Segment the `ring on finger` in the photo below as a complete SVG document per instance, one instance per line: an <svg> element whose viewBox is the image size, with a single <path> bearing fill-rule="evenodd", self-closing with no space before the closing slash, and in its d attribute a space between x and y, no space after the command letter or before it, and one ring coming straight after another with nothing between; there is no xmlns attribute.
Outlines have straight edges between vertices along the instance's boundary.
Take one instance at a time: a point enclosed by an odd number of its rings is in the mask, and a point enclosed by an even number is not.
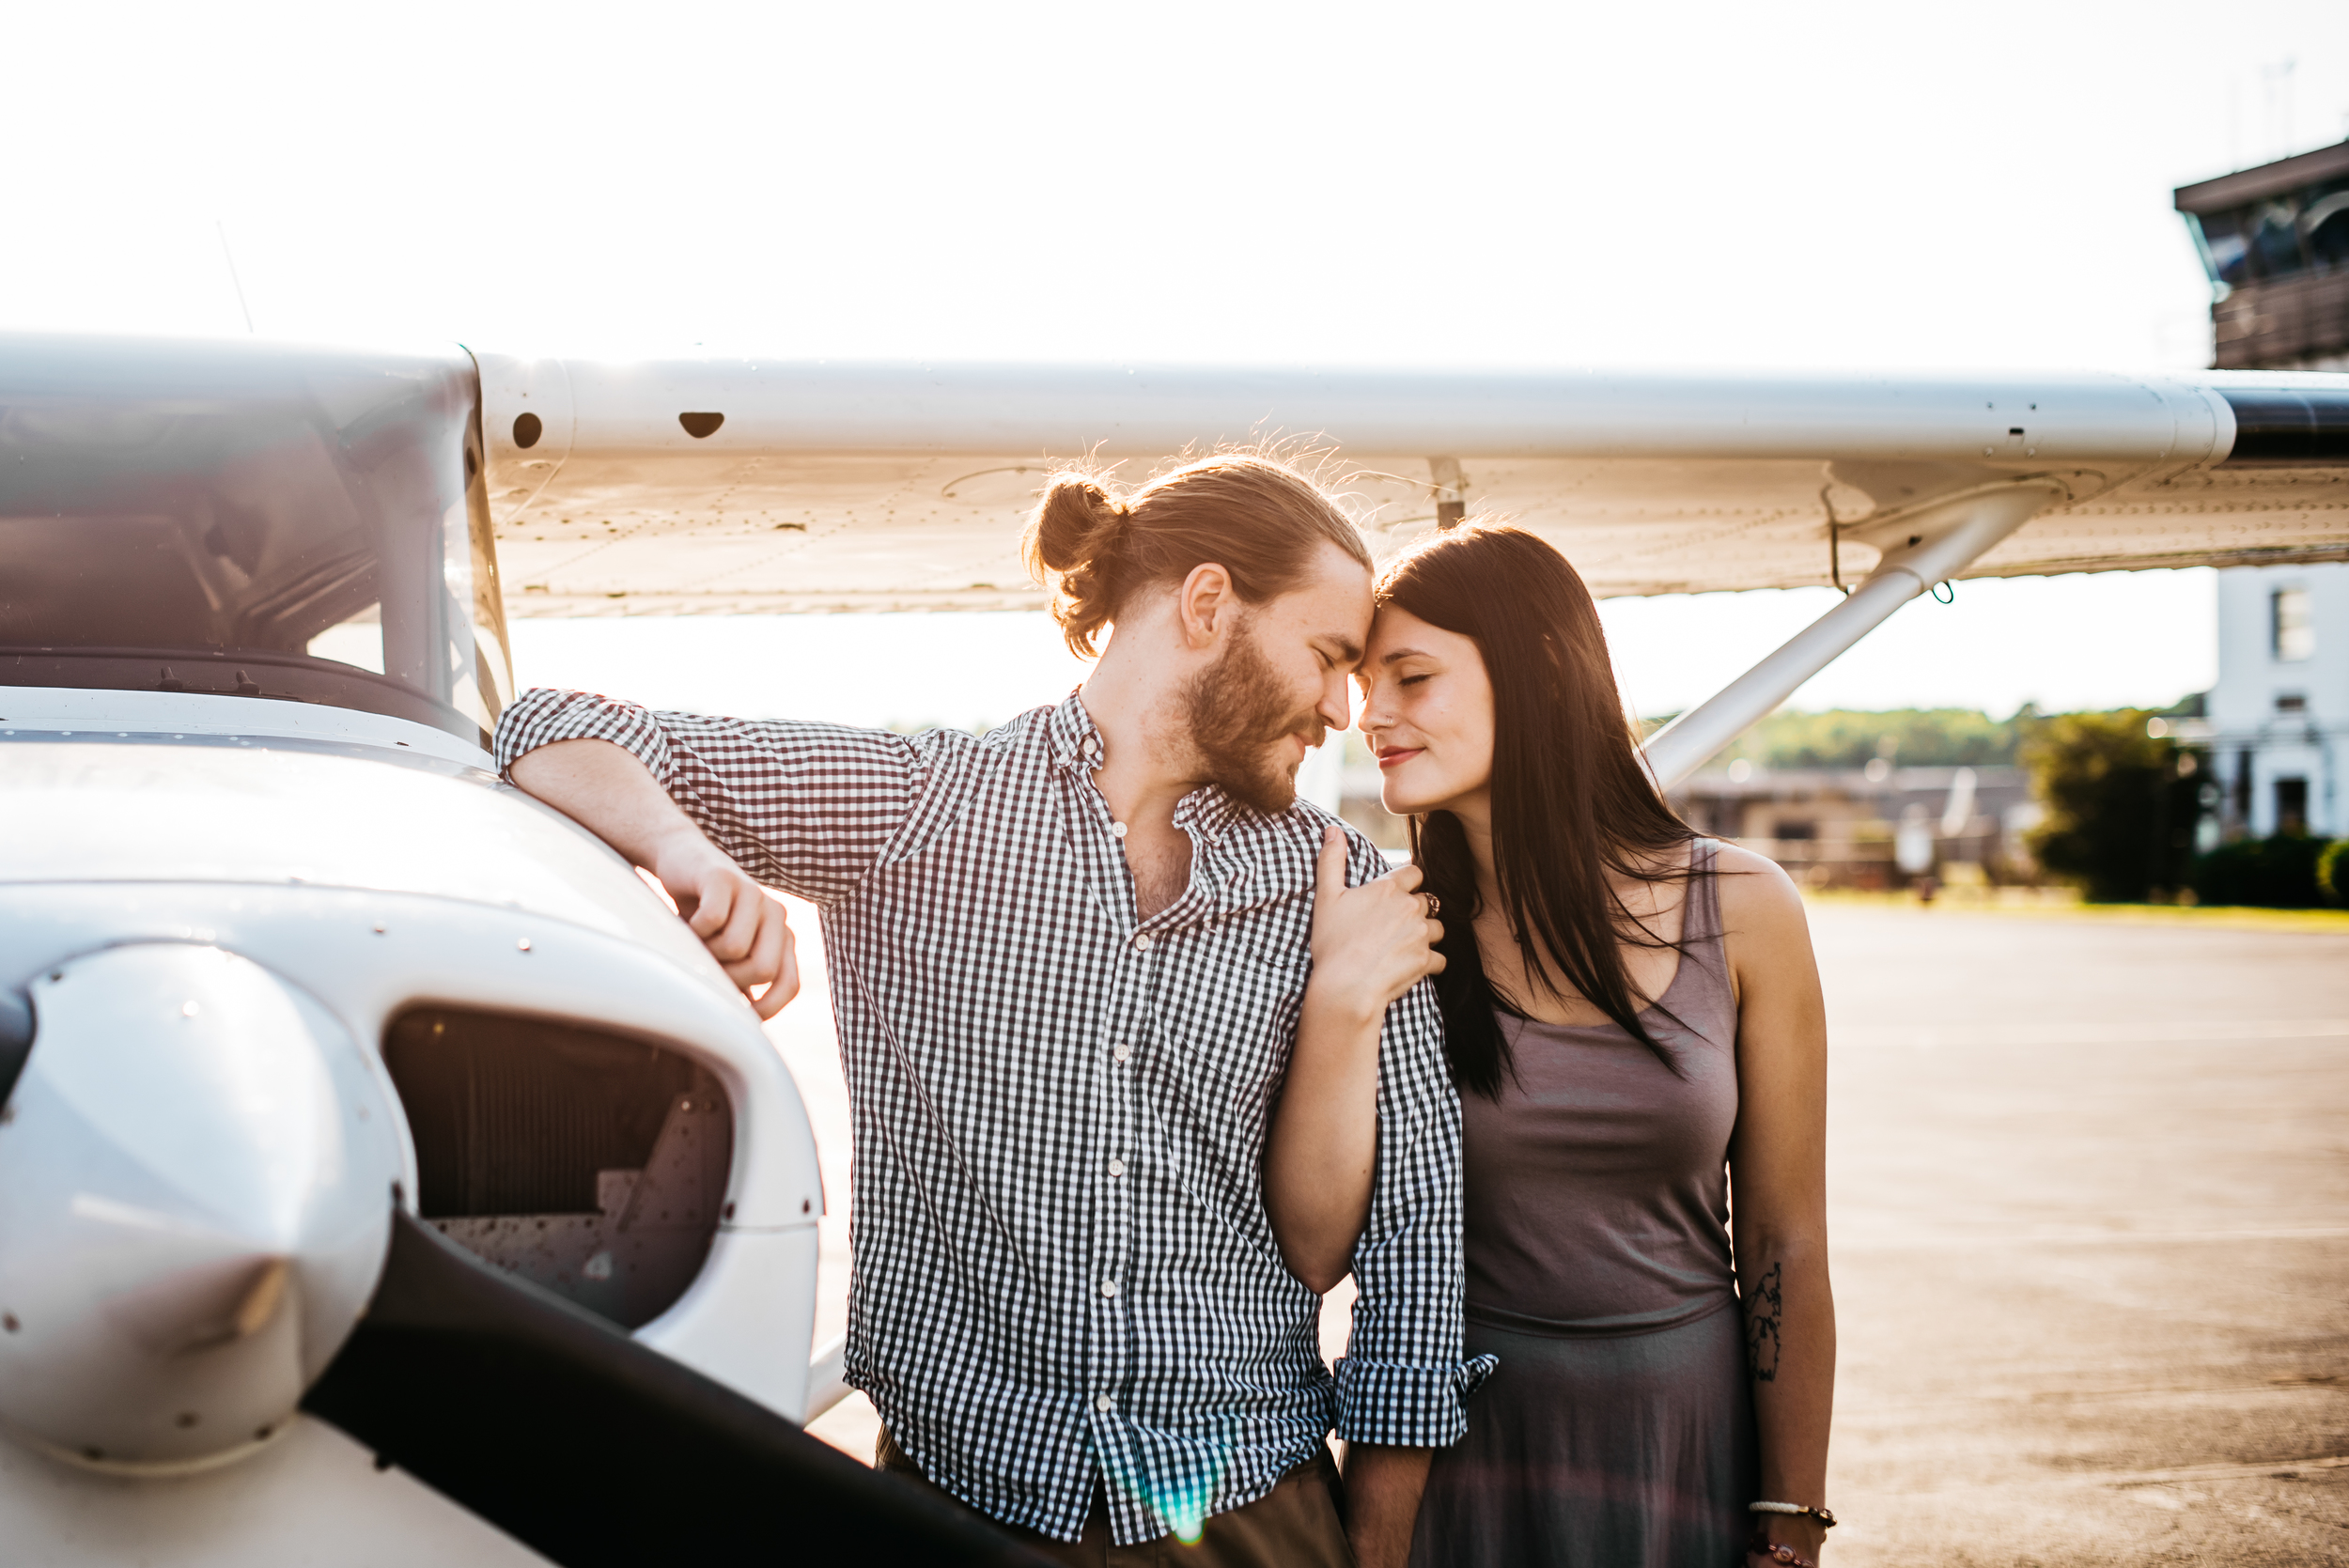
<svg viewBox="0 0 2349 1568"><path fill-rule="evenodd" d="M1426 908L1427 917L1432 920L1439 918L1440 905L1440 898L1433 893L1423 893L1422 896L1426 900Z"/></svg>

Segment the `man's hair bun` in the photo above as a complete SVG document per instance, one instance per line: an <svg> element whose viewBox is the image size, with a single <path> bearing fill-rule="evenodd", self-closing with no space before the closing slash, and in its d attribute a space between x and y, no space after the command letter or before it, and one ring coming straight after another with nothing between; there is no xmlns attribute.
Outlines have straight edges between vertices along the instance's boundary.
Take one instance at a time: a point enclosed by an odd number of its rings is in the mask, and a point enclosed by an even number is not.
<svg viewBox="0 0 2349 1568"><path fill-rule="evenodd" d="M1047 483L1023 537L1023 552L1032 574L1055 585L1053 612L1072 650L1091 657L1098 632L1109 624L1126 586L1120 553L1131 514L1126 503L1095 476L1073 471L1055 474Z"/></svg>
<svg viewBox="0 0 2349 1568"><path fill-rule="evenodd" d="M1128 515L1122 501L1094 476L1066 471L1053 475L1046 485L1031 523L1031 552L1036 564L1056 574L1076 572L1093 563L1098 554L1111 548Z"/></svg>
<svg viewBox="0 0 2349 1568"><path fill-rule="evenodd" d="M1255 605L1298 584L1315 549L1333 543L1368 572L1372 559L1360 533L1325 491L1275 455L1226 450L1160 473L1130 494L1119 492L1095 474L1073 469L1054 474L1046 484L1022 537L1023 553L1032 574L1054 589L1053 611L1070 648L1081 657L1095 656L1098 637L1128 599L1141 590L1179 584L1198 565L1212 562L1223 566L1240 600Z"/></svg>

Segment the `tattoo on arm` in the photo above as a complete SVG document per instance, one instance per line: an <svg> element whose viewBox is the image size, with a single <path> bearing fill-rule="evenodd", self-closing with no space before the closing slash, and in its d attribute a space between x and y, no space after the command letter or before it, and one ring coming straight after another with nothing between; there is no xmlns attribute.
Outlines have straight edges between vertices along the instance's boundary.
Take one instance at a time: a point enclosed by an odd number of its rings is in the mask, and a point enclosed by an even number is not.
<svg viewBox="0 0 2349 1568"><path fill-rule="evenodd" d="M1752 1377L1759 1382L1773 1382L1776 1375L1780 1357L1782 1305L1781 1286L1781 1265L1773 1261L1743 1303L1747 1317L1747 1350Z"/></svg>

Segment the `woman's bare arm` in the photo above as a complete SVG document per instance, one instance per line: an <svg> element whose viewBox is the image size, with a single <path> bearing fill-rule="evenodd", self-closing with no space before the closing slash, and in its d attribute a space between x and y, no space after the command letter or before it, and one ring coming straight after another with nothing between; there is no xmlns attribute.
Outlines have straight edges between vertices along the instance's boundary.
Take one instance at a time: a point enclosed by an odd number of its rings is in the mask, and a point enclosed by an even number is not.
<svg viewBox="0 0 2349 1568"><path fill-rule="evenodd" d="M1376 1157L1379 1034L1388 1006L1421 979L1441 969L1444 959L1432 950L1442 927L1426 917L1417 868L1408 866L1349 890L1346 885L1346 840L1331 827L1320 852L1312 937L1313 964L1290 1064L1268 1135L1263 1172L1264 1198L1276 1240L1290 1271L1315 1292L1325 1294L1346 1277L1368 1214Z"/></svg>
<svg viewBox="0 0 2349 1568"><path fill-rule="evenodd" d="M1750 851L1722 847L1719 886L1731 970L1738 993L1739 1116L1730 1147L1734 1237L1760 1449L1762 1498L1823 1507L1832 1405L1836 1337L1828 1260L1824 1145L1826 1127L1826 1030L1820 984L1801 901L1792 882L1776 864ZM1761 1516L1768 1537L1816 1560L1825 1530L1808 1517Z"/></svg>

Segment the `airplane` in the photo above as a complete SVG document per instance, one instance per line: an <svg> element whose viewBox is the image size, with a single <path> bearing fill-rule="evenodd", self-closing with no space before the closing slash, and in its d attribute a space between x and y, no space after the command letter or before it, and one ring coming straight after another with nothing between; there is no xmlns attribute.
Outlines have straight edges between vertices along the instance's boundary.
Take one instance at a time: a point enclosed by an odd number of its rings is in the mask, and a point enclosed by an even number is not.
<svg viewBox="0 0 2349 1568"><path fill-rule="evenodd" d="M1849 590L1818 622L1646 743L1659 783L1677 783L1909 599L1965 576L2349 559L2349 379L2313 375L1742 376L524 359L455 346L399 352L263 343L0 334L0 1537L11 1563L730 1562L837 1549L879 1561L1018 1562L1019 1548L978 1519L823 1447L801 1429L842 1395L838 1348L812 1344L821 1183L806 1110L750 1007L661 898L608 847L496 777L486 743L512 692L509 616L1035 608L1016 548L1020 516L1047 473L1068 458L1133 468L1219 442L1274 440L1324 451L1381 550L1473 516L1505 514L1556 541L1599 595L1832 583Z"/></svg>

